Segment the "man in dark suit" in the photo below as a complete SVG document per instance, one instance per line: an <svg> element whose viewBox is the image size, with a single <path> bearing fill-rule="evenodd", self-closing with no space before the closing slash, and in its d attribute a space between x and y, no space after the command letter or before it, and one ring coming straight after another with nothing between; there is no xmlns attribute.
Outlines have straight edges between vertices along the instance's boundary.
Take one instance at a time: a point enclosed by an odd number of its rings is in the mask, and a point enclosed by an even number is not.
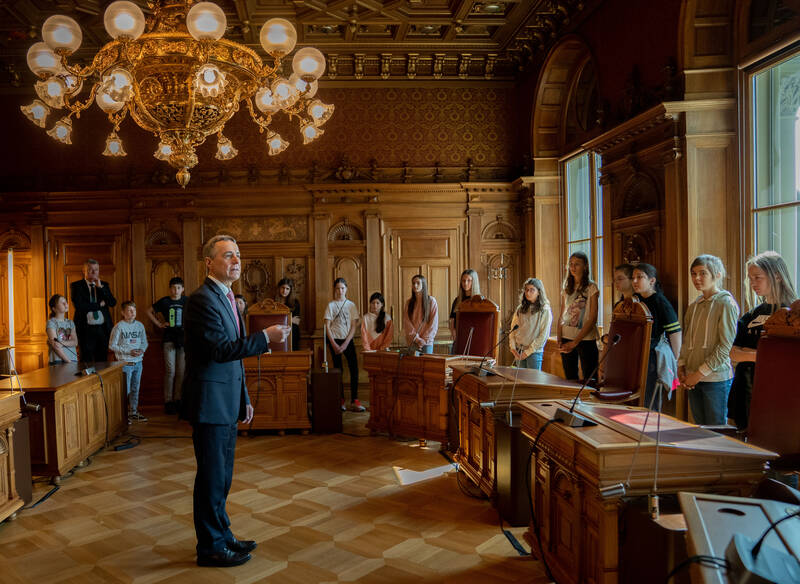
<svg viewBox="0 0 800 584"><path fill-rule="evenodd" d="M203 250L208 276L203 284L189 296L184 313L186 371L183 386L181 416L191 421L197 468L193 495L195 528L197 537L197 565L227 567L243 564L251 558L249 552L256 548L256 541L239 541L230 530L230 523L225 507L232 480L238 420L250 423L254 414L245 385L243 358L267 352L269 342L282 343L289 334L290 327L275 326L247 335L230 286L240 277L241 265L238 246L232 236L216 235L207 242Z"/></svg>
<svg viewBox="0 0 800 584"><path fill-rule="evenodd" d="M109 308L115 306L117 302L112 293L108 282L100 280L99 275L100 266L98 261L94 259L88 259L84 265L84 279L70 283L70 298L75 308L74 319L78 339L81 361L86 363L91 362L106 361L109 347L109 339L113 324Z"/></svg>

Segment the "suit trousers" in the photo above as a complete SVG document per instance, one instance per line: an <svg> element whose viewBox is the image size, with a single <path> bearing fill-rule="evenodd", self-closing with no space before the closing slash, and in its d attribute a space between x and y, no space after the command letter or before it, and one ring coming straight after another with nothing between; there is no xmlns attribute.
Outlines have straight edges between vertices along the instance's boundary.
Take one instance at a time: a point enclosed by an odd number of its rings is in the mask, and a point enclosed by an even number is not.
<svg viewBox="0 0 800 584"><path fill-rule="evenodd" d="M193 515L197 541L197 554L209 554L220 551L226 547L226 542L232 542L234 537L229 527L230 521L226 511L226 500L231 487L237 434L237 425L223 425L198 423L193 426L192 435L197 467L193 496Z"/></svg>
<svg viewBox="0 0 800 584"><path fill-rule="evenodd" d="M80 358L82 362L88 363L108 361L108 356L110 333L106 331L104 325L88 325L78 333L78 338L80 353Z"/></svg>

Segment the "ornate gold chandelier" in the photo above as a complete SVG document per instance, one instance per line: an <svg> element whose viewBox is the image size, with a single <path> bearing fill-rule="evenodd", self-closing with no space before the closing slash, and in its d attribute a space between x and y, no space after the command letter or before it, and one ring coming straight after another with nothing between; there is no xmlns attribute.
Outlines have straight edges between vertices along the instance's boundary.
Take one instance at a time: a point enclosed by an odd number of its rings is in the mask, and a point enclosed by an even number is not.
<svg viewBox="0 0 800 584"><path fill-rule="evenodd" d="M332 115L334 107L315 98L319 78L325 70L325 56L313 46L297 50L292 61L293 73L287 78L282 75L281 60L294 50L297 34L291 22L277 17L267 21L260 31L260 43L274 62L264 64L257 53L244 45L222 38L227 26L223 10L214 3L191 0L153 0L148 4L153 14L147 18L135 3L125 0L110 3L103 16L106 30L113 40L101 48L88 66L70 65L67 59L80 45L83 37L78 23L70 17L58 15L47 18L42 29L43 42L35 43L27 53L28 66L41 79L34 84L38 98L20 110L42 129L53 109L67 111L46 133L62 143L71 144L72 119L96 102L113 125L103 155L126 156L118 130L128 113L140 127L155 134L160 141L154 156L177 169L176 180L184 188L190 180L189 170L199 162L194 149L214 133L218 136L217 159L232 159L238 152L222 130L243 102L266 139L269 155L277 155L290 144L269 127L275 114L281 112L298 121L304 145L323 134L321 127ZM87 97L80 98L83 88L91 84Z"/></svg>

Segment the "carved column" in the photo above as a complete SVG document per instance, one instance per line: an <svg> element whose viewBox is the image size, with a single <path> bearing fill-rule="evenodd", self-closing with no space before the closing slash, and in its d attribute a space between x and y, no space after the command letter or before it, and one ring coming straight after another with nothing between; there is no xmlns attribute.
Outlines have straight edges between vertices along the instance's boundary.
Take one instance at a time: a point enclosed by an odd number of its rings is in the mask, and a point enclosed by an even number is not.
<svg viewBox="0 0 800 584"><path fill-rule="evenodd" d="M149 275L149 271L147 265L145 237L146 239L146 225L144 217L132 218L132 240L131 251L132 285L133 299L139 309L139 314L143 316L147 306L149 306L147 292L147 284Z"/></svg>
<svg viewBox="0 0 800 584"><path fill-rule="evenodd" d="M519 189L524 189L528 191L526 206L532 204L532 210L524 210L525 250L525 267L528 271L523 277L535 277L541 279L552 302L556 305L563 275L563 244L561 202L561 185L558 169L558 158L536 158L535 163L535 175L517 179L514 184ZM526 223L530 217L531 223Z"/></svg>
<svg viewBox="0 0 800 584"><path fill-rule="evenodd" d="M466 211L467 219L467 267L474 269L478 273L479 279L484 284L487 280L487 272L486 268L481 261L481 242L482 216L485 210L478 208L470 208ZM460 279L457 284L460 286Z"/></svg>
<svg viewBox="0 0 800 584"><path fill-rule="evenodd" d="M382 281L381 256L382 244L380 230L380 215L377 211L371 210L365 212L366 238L366 266L367 270L366 277L367 297L376 291L383 290Z"/></svg>
<svg viewBox="0 0 800 584"><path fill-rule="evenodd" d="M315 327L315 335L322 335L323 318L326 306L331 296L332 284L330 280L330 270L328 270L328 233L330 225L330 215L325 212L315 212L313 216L314 220L314 243L315 259L314 263L315 285L315 306L316 310Z"/></svg>
<svg viewBox="0 0 800 584"><path fill-rule="evenodd" d="M522 219L523 260L522 264L523 270L522 278L525 279L535 273L535 254L536 250L535 245L535 203L532 188L525 180L531 177L522 177L518 180L521 181L519 190L520 204Z"/></svg>
<svg viewBox="0 0 800 584"><path fill-rule="evenodd" d="M204 269L201 274L198 268L198 259L199 251L202 246L200 228L200 224L197 217L183 217L183 252L184 256L183 261L184 272L183 277L187 293L193 291L202 281L206 275Z"/></svg>

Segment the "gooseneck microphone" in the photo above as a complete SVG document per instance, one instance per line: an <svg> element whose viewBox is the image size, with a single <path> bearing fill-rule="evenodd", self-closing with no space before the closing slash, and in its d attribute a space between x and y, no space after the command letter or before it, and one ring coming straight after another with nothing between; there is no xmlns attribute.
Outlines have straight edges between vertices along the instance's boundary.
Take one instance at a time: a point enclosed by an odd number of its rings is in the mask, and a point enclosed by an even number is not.
<svg viewBox="0 0 800 584"><path fill-rule="evenodd" d="M611 352L612 348L618 344L622 338L620 334L615 334L609 347L594 369L585 379L574 399L569 410L559 407L556 412L554 418L560 421L570 427L596 426L595 422L575 413L574 410L579 400L581 393L598 370L601 365Z"/></svg>
<svg viewBox="0 0 800 584"><path fill-rule="evenodd" d="M492 353L511 333L515 331L519 328L519 324L517 324L501 336L500 340L485 353L477 369L473 370L472 373L479 375L485 371L484 375L486 374L490 374L494 375L494 373L489 370L484 370L483 366L490 353Z"/></svg>

